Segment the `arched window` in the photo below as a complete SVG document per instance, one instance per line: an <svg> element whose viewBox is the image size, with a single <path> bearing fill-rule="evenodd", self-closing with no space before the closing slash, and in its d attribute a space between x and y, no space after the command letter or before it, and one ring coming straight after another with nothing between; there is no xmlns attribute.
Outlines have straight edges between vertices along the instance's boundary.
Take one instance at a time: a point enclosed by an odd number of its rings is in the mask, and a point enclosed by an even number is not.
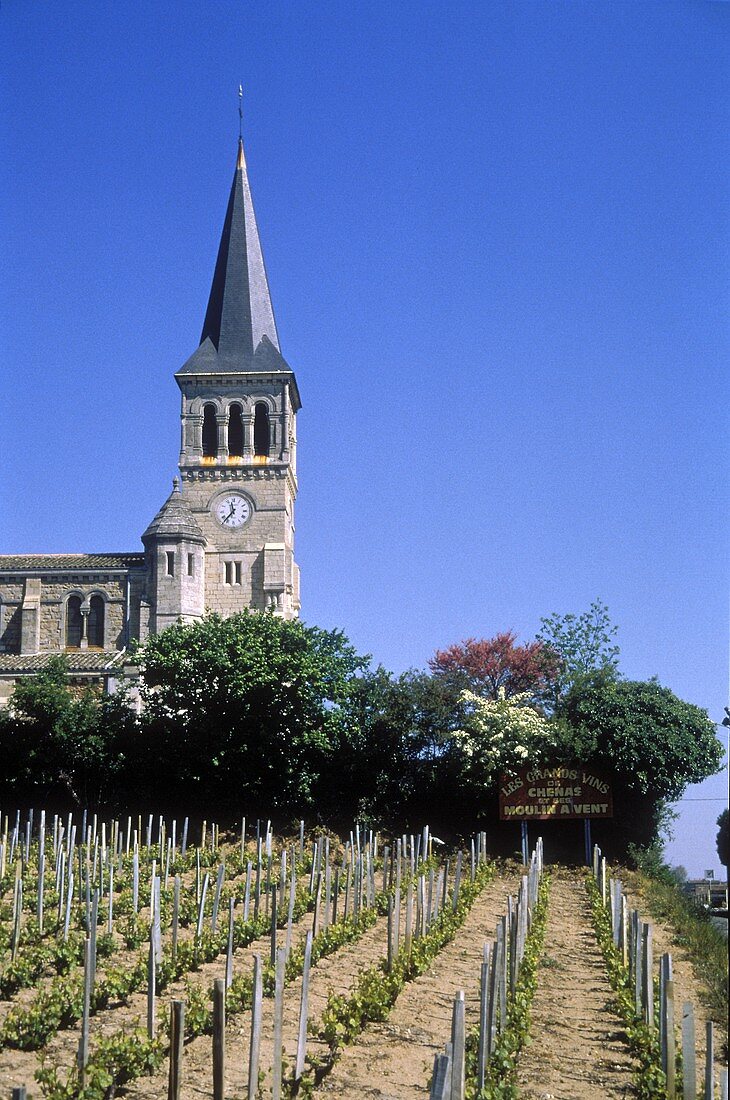
<svg viewBox="0 0 730 1100"><path fill-rule="evenodd" d="M211 404L205 404L204 409L202 436L203 455L207 457L215 457L217 454L217 434L216 411L215 406Z"/></svg>
<svg viewBox="0 0 730 1100"><path fill-rule="evenodd" d="M239 457L243 455L243 423L241 406L237 404L232 404L229 409L228 438L228 448L229 456Z"/></svg>
<svg viewBox="0 0 730 1100"><path fill-rule="evenodd" d="M82 635L82 630L81 597L76 595L71 595L68 599L66 607L66 648L80 648Z"/></svg>
<svg viewBox="0 0 730 1100"><path fill-rule="evenodd" d="M105 604L103 598L99 595L93 595L90 600L87 624L87 634L89 647L104 649L104 630Z"/></svg>
<svg viewBox="0 0 730 1100"><path fill-rule="evenodd" d="M258 403L255 407L254 430L254 454L260 456L268 456L270 444L270 432L268 407L262 403Z"/></svg>

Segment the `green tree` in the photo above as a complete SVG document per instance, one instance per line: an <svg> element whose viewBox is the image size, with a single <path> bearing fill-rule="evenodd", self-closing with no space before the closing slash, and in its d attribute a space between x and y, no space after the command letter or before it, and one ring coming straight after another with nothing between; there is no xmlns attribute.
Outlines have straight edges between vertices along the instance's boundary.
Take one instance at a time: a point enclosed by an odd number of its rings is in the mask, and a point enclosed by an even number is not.
<svg viewBox="0 0 730 1100"><path fill-rule="evenodd" d="M427 821L434 825L441 820L442 809L453 811L454 770L448 735L456 728L460 712L458 693L442 678L411 670L395 677L381 667L355 680L348 705L350 721L344 725L325 785L335 803L351 816L354 811L375 823L401 828L417 827Z"/></svg>
<svg viewBox="0 0 730 1100"><path fill-rule="evenodd" d="M36 676L24 679L18 683L13 694L9 711L0 727L0 753L4 762L2 783L6 794L21 798L51 797L78 805L97 804L113 793L123 762L120 740L121 731L135 720L121 697L105 697L90 689L75 691L69 686L67 665L64 656L52 658Z"/></svg>
<svg viewBox="0 0 730 1100"><path fill-rule="evenodd" d="M340 631L326 631L266 614L244 612L225 619L213 614L192 625L176 625L149 640L139 654L144 704L140 750L149 754L147 766L160 788L204 806L217 799L232 807L245 803L300 812L314 803L323 772L348 720L347 702L355 677L365 669L369 659L358 655Z"/></svg>
<svg viewBox="0 0 730 1100"><path fill-rule="evenodd" d="M727 868L730 861L730 812L726 808L719 816L717 820L718 830L716 841L717 852L721 863Z"/></svg>
<svg viewBox="0 0 730 1100"><path fill-rule="evenodd" d="M589 610L578 615L554 613L550 616L541 618L541 627L536 638L558 656L558 671L551 681L547 697L554 706L576 684L586 677L595 677L597 673L608 679L614 679L618 676L619 648L614 641L618 628L611 622L607 607L598 599L591 604Z"/></svg>
<svg viewBox="0 0 730 1100"><path fill-rule="evenodd" d="M483 803L488 791L496 786L500 772L508 773L517 768L546 759L555 743L552 723L530 705L530 694L506 697L504 693L496 700L488 699L466 690L461 697L464 713L463 728L455 732L452 739L461 759L463 785L471 789L476 800Z"/></svg>
<svg viewBox="0 0 730 1100"><path fill-rule="evenodd" d="M613 774L614 809L618 830L623 836L623 843L647 844L655 840L668 815L670 803L680 798L688 785L700 782L720 769L723 747L705 710L681 700L670 690L653 681L647 682L607 680L599 676L594 681L584 677L574 685L560 705L559 717L565 720L559 727L567 738L574 737L581 747L580 762L594 764ZM569 743L562 751L567 755L574 747Z"/></svg>

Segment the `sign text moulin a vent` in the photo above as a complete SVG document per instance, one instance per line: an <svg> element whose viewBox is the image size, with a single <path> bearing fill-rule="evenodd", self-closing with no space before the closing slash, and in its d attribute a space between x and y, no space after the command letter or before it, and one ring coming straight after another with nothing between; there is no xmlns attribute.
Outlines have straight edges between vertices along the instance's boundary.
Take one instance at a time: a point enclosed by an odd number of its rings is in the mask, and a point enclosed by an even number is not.
<svg viewBox="0 0 730 1100"><path fill-rule="evenodd" d="M500 776L500 820L533 818L542 819L611 818L613 814L611 785L604 775L592 768L577 766L550 767L531 766L519 769L515 774Z"/></svg>

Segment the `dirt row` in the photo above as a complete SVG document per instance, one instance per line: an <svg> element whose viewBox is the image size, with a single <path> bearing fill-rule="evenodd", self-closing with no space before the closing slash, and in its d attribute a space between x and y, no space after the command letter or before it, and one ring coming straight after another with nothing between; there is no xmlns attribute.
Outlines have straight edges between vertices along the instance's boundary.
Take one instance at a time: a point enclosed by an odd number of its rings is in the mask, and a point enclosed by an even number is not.
<svg viewBox="0 0 730 1100"><path fill-rule="evenodd" d="M67 1072L73 1064L78 1050L80 1034L80 1025L60 1031L50 1039L43 1052L23 1051L7 1049L0 1052L0 1091L23 1083L30 1089L28 1097L41 1093L33 1087L34 1073L41 1063L58 1067ZM116 1004L93 1015L90 1021L91 1050L98 1037L108 1035L123 1027L132 1029L138 1026L146 1027L147 999L146 992L131 995L127 1004ZM188 973L185 978L168 986L160 998L160 1003L165 1004L175 997L184 997L186 980L192 985L209 990L215 978L224 976L225 958L219 957L216 961L201 965L198 970ZM270 949L270 938L266 936L251 943L247 948L236 953L234 974L248 967L255 952L267 959ZM312 927L313 913L307 912L293 928L293 943L303 938ZM23 991L22 1003L25 998L29 999L35 991Z"/></svg>
<svg viewBox="0 0 730 1100"><path fill-rule="evenodd" d="M532 1005L530 1039L520 1058L518 1076L520 1095L526 1100L593 1100L597 1096L613 1098L634 1096L632 1077L637 1065L627 1049L622 1022L610 1005L613 995L591 920L590 906L583 874L554 867L552 871L548 916L536 990Z"/></svg>
<svg viewBox="0 0 730 1100"><path fill-rule="evenodd" d="M520 879L519 872L497 877L476 900L454 940L439 953L427 971L404 988L386 1022L368 1025L357 1041L346 1048L316 1093L324 1096L388 1098L394 1100L428 1095L434 1055L441 1052L450 1037L453 1000L457 990L464 990L468 1029L478 1021L479 985L484 942L494 938L497 921L506 912L508 895L516 895Z"/></svg>
<svg viewBox="0 0 730 1100"><path fill-rule="evenodd" d="M583 871L553 867L546 931L533 1007L530 1039L520 1058L518 1068L519 1091L524 1100L592 1100L595 1096L628 1097L635 1095L632 1079L636 1066L628 1050L623 1025L611 1007L612 992L593 930ZM493 940L497 921L505 911L508 895L518 891L519 872L501 874L479 895L458 934L433 961L428 971L405 987L385 1023L369 1025L353 1044L348 1045L314 1095L402 1100L426 1096L434 1056L449 1038L454 994L461 988L465 993L468 1028L477 1022L480 963L485 940ZM309 1025L319 1022L330 993L350 993L360 971L383 958L386 948L386 921L381 917L360 940L321 960L310 976ZM673 951L677 1003L692 1000L698 1022L698 1072L703 1065L704 1021L701 991L685 952L674 943L668 929L654 922L655 952ZM250 1013L240 1013L228 1021L226 1095L231 1100L246 1096ZM183 1100L212 1098L211 1038L206 1035L187 1044L184 1057ZM0 1091L7 1094L12 1086L25 1082L36 1100L41 1093L33 1087L33 1074L39 1063L38 1055L6 1050L0 1054ZM93 1021L93 1037L145 1019L146 998L139 994L127 1005L101 1012ZM301 992L301 978L286 987L284 1013L285 1059L290 1067L294 1062ZM78 1046L78 1028L57 1035L46 1050L46 1061L69 1068ZM132 1100L158 1100L166 1095L167 1066L158 1075L137 1080L125 1094ZM270 1067L273 1047L273 999L264 998L261 1068ZM267 937L236 953L236 972L250 971L254 952L268 955ZM222 958L189 977L207 988L224 973ZM310 913L296 926L295 943L311 925ZM325 1052L311 1038L307 1049L314 1056ZM182 983L164 992L166 1000L182 992Z"/></svg>

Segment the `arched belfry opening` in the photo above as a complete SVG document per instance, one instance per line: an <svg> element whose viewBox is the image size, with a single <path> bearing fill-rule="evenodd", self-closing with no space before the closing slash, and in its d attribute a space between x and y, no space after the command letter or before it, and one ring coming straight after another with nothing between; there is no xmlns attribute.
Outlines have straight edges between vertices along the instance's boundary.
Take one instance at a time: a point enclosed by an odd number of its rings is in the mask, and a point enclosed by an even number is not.
<svg viewBox="0 0 730 1100"><path fill-rule="evenodd" d="M254 425L254 452L256 456L268 456L270 448L270 434L269 411L267 405L261 402L256 404L255 408Z"/></svg>
<svg viewBox="0 0 730 1100"><path fill-rule="evenodd" d="M215 457L217 454L217 434L216 411L214 404L205 404L203 415L202 440L203 457Z"/></svg>
<svg viewBox="0 0 730 1100"><path fill-rule="evenodd" d="M228 436L228 452L230 457L241 457L243 454L243 443L244 442L242 409L239 404L235 403L229 407Z"/></svg>
<svg viewBox="0 0 730 1100"><path fill-rule="evenodd" d="M87 622L88 647L103 649L104 645L105 611L105 603L103 597L97 594L92 596L89 602L89 612Z"/></svg>
<svg viewBox="0 0 730 1100"><path fill-rule="evenodd" d="M80 596L72 595L67 599L66 610L66 631L65 644L66 648L80 648L82 637L82 618L81 607L82 601Z"/></svg>

